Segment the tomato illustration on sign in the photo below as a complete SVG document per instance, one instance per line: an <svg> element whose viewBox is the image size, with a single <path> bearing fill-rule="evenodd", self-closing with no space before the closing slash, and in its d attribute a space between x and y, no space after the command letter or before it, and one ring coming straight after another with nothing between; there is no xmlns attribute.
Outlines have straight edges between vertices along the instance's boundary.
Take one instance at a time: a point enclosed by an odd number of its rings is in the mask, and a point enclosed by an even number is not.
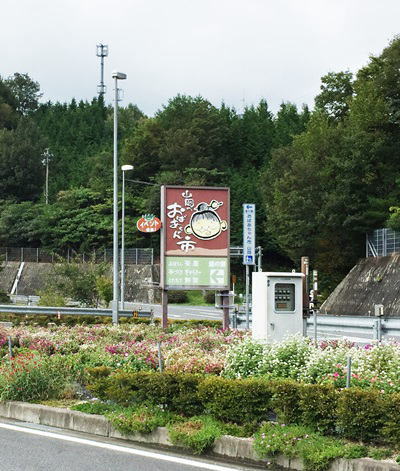
<svg viewBox="0 0 400 471"><path fill-rule="evenodd" d="M137 222L137 229L142 232L146 233L150 233L157 232L161 227L161 222L159 218L152 214L144 214Z"/></svg>
<svg viewBox="0 0 400 471"><path fill-rule="evenodd" d="M199 239L206 240L214 239L220 235L222 231L226 230L228 226L227 222L223 220L222 221L216 211L224 203L213 200L208 204L203 202L198 204L190 219L190 223L185 228L185 233L190 235L192 234Z"/></svg>

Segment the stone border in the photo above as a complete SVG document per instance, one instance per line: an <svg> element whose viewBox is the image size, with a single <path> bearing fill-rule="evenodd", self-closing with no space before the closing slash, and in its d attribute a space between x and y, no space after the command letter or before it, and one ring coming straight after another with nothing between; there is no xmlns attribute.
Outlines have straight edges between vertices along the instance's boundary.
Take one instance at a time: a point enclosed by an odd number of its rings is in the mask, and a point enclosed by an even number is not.
<svg viewBox="0 0 400 471"><path fill-rule="evenodd" d="M125 435L116 430L104 416L84 413L67 409L14 401L0 402L0 417L49 426L96 435L109 438L113 438L142 443L172 447L173 445L169 439L168 430L164 427L160 427L149 434L136 433ZM265 466L270 460L260 459L256 454L253 448L253 439L228 436L223 436L216 440L210 454L230 460L234 459L251 464L261 464ZM333 462L329 469L331 471L400 471L400 466L392 461L379 461L368 458L351 460L338 459ZM303 471L303 465L301 459L290 459L283 456L277 456L273 462L282 468Z"/></svg>

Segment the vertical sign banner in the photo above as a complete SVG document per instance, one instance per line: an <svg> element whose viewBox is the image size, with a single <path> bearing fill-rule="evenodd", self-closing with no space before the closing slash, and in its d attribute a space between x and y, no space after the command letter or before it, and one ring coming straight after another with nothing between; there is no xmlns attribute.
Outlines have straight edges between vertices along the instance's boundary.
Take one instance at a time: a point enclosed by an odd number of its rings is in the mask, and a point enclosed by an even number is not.
<svg viewBox="0 0 400 471"><path fill-rule="evenodd" d="M255 204L243 204L243 265L254 265L255 263L255 211Z"/></svg>
<svg viewBox="0 0 400 471"><path fill-rule="evenodd" d="M162 186L161 191L162 221L161 254L162 263L161 278L161 284L164 289L206 289L225 290L229 289L229 263L230 199L229 188L168 186Z"/></svg>

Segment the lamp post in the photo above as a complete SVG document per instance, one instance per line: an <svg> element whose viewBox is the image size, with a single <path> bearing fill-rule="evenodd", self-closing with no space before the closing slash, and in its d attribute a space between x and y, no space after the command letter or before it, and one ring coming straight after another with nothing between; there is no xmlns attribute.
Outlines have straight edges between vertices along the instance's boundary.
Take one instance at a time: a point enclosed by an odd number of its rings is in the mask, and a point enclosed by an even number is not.
<svg viewBox="0 0 400 471"><path fill-rule="evenodd" d="M128 171L133 170L134 167L131 165L124 165L121 167L122 173L122 220L121 243L121 309L124 310L125 275L125 172Z"/></svg>
<svg viewBox="0 0 400 471"><path fill-rule="evenodd" d="M114 110L114 137L113 160L113 290L112 313L112 320L113 324L118 324L118 300L119 296L118 269L118 147L117 149L118 139L117 133L118 127L118 80L124 80L127 76L123 72L112 71L112 78L114 79L115 87Z"/></svg>
<svg viewBox="0 0 400 471"><path fill-rule="evenodd" d="M42 160L43 167L44 165L46 169L45 191L45 203L47 206L48 202L48 197L49 191L48 193L49 173L49 163L51 159L54 155L50 153L48 148L47 147L42 155L43 159Z"/></svg>

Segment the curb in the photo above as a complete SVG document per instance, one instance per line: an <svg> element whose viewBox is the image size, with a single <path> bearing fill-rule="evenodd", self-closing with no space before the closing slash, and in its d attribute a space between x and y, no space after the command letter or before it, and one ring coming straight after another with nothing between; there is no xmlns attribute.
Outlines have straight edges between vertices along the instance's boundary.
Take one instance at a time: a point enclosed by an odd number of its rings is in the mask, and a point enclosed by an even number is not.
<svg viewBox="0 0 400 471"><path fill-rule="evenodd" d="M84 413L72 410L14 401L8 401L0 403L0 417L18 420L31 423L51 426L63 429L87 433L109 438L113 438L168 447L174 446L169 439L168 429L164 427L159 427L149 434L136 433L130 434L121 434L104 416ZM230 460L234 459L253 464L265 465L272 460L260 459L256 454L253 448L253 439L228 436L223 436L216 440L210 454ZM400 471L400 465L390 461L379 461L367 458L353 460L337 459L331 465L328 471ZM273 463L285 469L303 471L303 464L300 459L290 459L284 456L276 456Z"/></svg>

